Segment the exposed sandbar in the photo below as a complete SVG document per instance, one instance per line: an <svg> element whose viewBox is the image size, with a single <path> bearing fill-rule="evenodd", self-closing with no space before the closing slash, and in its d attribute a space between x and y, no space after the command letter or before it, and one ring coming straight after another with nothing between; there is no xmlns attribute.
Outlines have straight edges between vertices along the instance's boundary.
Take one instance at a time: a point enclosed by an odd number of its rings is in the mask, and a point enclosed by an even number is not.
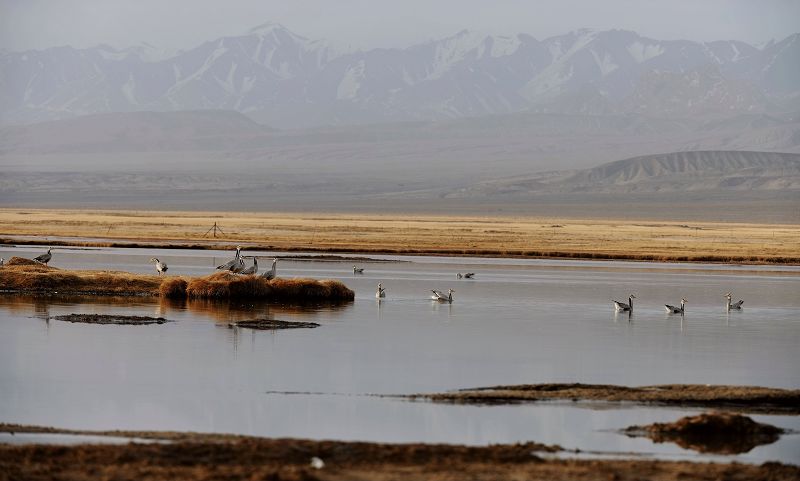
<svg viewBox="0 0 800 481"><path fill-rule="evenodd" d="M800 390L745 386L705 385L679 384L634 387L572 383L550 383L544 384L499 386L461 390L443 393L412 395L413 399L425 399L437 402L446 402L470 404L507 404L527 402L564 400L577 401L622 402L675 406L725 408L746 412L788 414L800 414Z"/></svg>

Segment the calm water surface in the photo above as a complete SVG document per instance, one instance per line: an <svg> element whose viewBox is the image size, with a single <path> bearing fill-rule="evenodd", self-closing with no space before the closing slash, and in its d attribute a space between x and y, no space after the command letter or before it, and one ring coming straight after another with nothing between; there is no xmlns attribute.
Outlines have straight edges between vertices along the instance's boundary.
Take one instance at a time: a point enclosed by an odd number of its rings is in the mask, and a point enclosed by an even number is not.
<svg viewBox="0 0 800 481"><path fill-rule="evenodd" d="M642 453L658 457L700 457L676 446L625 437L614 431L632 424L670 421L698 411L615 406L602 410L559 404L481 407L440 405L377 397L369 394L404 394L511 383L574 382L638 385L669 383L740 384L800 388L800 272L799 268L571 261L405 257L379 257L383 262L356 262L366 273L354 277L350 261L279 261L279 276L340 279L356 291L356 302L337 307L260 304L177 303L148 299L0 296L0 421L84 429L185 430L310 438L408 442L417 441L480 444L532 440L585 450ZM149 257L156 256L169 263L169 274L203 275L231 256L226 252L122 249L57 249L52 263L55 267L150 272ZM117 313L163 316L178 322L149 326L95 326L48 320L53 316L71 313ZM729 459L760 461L771 459L799 462L800 435L786 435L778 442ZM275 319L313 321L322 324L320 328L270 332L227 328L229 321L267 316ZM637 295L634 315L615 315L610 299L627 299L629 292ZM797 416L754 416L759 420L800 431ZM431 289L455 289L453 305L434 303L427 298ZM743 311L725 313L723 294L728 291L745 300ZM681 296L688 299L686 316L666 315L663 303L678 304ZM37 255L42 249L2 248L0 257ZM387 298L379 303L373 295L378 281L387 288ZM456 272L477 272L475 280L456 280Z"/></svg>

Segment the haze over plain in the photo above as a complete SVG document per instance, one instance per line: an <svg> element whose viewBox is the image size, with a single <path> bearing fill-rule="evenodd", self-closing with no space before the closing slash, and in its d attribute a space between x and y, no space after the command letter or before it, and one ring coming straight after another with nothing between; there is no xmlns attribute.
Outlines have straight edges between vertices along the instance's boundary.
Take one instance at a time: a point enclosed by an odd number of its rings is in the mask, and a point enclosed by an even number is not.
<svg viewBox="0 0 800 481"><path fill-rule="evenodd" d="M763 3L760 27L738 27L745 40L783 35L763 44L708 38L714 32L725 36L725 22L707 18L709 5L725 6L721 11L735 26L753 12L749 2L707 2L697 15L672 32L659 32L651 18L627 1L608 6L620 25L664 34L664 38L611 28L580 29L549 35L511 29L520 25L497 12L479 21L480 8L467 4L452 18L472 18L462 26L506 26L502 34L487 35L471 29L421 40L390 48L342 48L342 39L313 40L274 21L239 29L240 33L197 39L200 24L182 28L171 37L183 50L128 44L50 48L42 50L2 51L0 77L0 161L6 174L0 182L0 195L6 205L62 205L266 210L303 209L386 210L593 214L579 205L607 204L625 213L625 204L635 199L646 217L679 200L699 207L715 219L717 208L734 202L742 220L756 220L765 207L773 220L798 221L797 155L766 155L762 152L796 154L800 149L800 43L788 15L796 8L792 2ZM634 157L623 169L638 169L639 174L610 180L574 171ZM586 3L571 17L558 10L548 14L566 29L597 8ZM58 11L35 3L5 2L21 22L34 11ZM0 37L4 46L36 44L13 28ZM679 16L691 11L688 2L679 2L661 14ZM83 36L62 34L80 44L105 33L89 28ZM134 10L120 12L110 23L124 25L139 14ZM525 7L514 5L541 32L541 18ZM373 25L389 24L368 7L357 15L372 15ZM714 151L686 154L681 162L660 153ZM332 16L332 24L349 25L353 18ZM376 35L370 41L385 45L390 34ZM192 14L202 20L206 8L201 4ZM83 8L70 12L88 23ZM318 33L313 20L297 21ZM243 1L241 11L257 7Z"/></svg>

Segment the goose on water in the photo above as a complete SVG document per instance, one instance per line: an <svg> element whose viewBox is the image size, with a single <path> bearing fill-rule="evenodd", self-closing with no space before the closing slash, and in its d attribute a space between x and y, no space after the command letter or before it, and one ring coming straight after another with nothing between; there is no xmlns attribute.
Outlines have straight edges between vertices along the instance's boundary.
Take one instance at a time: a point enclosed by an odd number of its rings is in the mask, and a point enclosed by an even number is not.
<svg viewBox="0 0 800 481"><path fill-rule="evenodd" d="M381 282L377 286L376 295L375 293L376 298L385 298L386 294L385 291L386 291L385 287L384 289Z"/></svg>
<svg viewBox="0 0 800 481"><path fill-rule="evenodd" d="M733 293L729 292L724 296L727 300L727 310L741 310L742 308L743 300L740 299L738 302L734 303L730 302L732 301L732 294Z"/></svg>
<svg viewBox="0 0 800 481"><path fill-rule="evenodd" d="M251 275L256 274L258 270L257 257L253 256L253 265L249 267L248 267L241 271L241 274L246 275Z"/></svg>
<svg viewBox="0 0 800 481"><path fill-rule="evenodd" d="M685 307L686 299L681 299L681 302L680 307L678 307L666 304L665 305L666 310L670 313L678 313L683 314L685 311Z"/></svg>
<svg viewBox="0 0 800 481"><path fill-rule="evenodd" d="M240 264L241 250L241 246L237 246L236 249L235 259L231 260L226 263L216 267L216 269L221 270L229 270L233 271L234 267L238 266Z"/></svg>
<svg viewBox="0 0 800 481"><path fill-rule="evenodd" d="M621 301L612 300L615 306L615 310L619 312L632 311L633 309L633 300L637 297L632 294L629 297L629 303L619 302Z"/></svg>
<svg viewBox="0 0 800 481"><path fill-rule="evenodd" d="M38 256L33 259L33 260L43 264L47 265L50 260L52 259L51 248L48 248L48 249L47 253Z"/></svg>
<svg viewBox="0 0 800 481"><path fill-rule="evenodd" d="M446 297L441 291L437 290L431 290L432 294L431 299L441 302L445 302L452 303L453 299L452 295L454 291L453 289L449 289Z"/></svg>
<svg viewBox="0 0 800 481"><path fill-rule="evenodd" d="M168 268L167 264L161 261L157 258L151 258L150 261L155 263L155 268L159 275L161 275L166 272Z"/></svg>
<svg viewBox="0 0 800 481"><path fill-rule="evenodd" d="M464 278L469 279L473 279L476 273L472 272L461 274L463 273L457 273L457 278L460 279Z"/></svg>
<svg viewBox="0 0 800 481"><path fill-rule="evenodd" d="M276 274L276 267L278 259L276 258L277 259L273 259L271 269L262 274L262 277L268 280L271 280L275 278Z"/></svg>
<svg viewBox="0 0 800 481"><path fill-rule="evenodd" d="M354 265L353 266L353 273L356 274L363 274L364 270L364 268L359 268Z"/></svg>

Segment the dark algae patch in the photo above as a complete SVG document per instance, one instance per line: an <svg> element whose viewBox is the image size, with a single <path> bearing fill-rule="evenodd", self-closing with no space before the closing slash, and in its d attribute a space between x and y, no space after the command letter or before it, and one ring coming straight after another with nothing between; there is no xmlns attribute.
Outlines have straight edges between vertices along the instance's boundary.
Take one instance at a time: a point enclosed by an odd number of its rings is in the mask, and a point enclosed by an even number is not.
<svg viewBox="0 0 800 481"><path fill-rule="evenodd" d="M169 322L174 322L161 317L136 316L118 315L94 314L71 314L67 315L54 316L53 319L75 323L97 324L106 325L140 325L163 324Z"/></svg>
<svg viewBox="0 0 800 481"><path fill-rule="evenodd" d="M542 384L499 386L461 390L443 393L412 395L411 399L422 399L438 402L446 402L470 404L510 404L524 402L551 401L559 400L572 401L621 402L675 406L722 408L747 412L787 414L800 414L800 390L747 386L676 384L634 387L572 383L549 383Z"/></svg>
<svg viewBox="0 0 800 481"><path fill-rule="evenodd" d="M685 449L691 449L702 453L725 454L736 454L745 453L760 445L775 443L784 432L783 429L767 424L759 423L746 416L730 413L706 413L695 416L684 417L673 423L656 423L644 426L632 426L624 430L625 434L632 437L645 436L657 443L672 442Z"/></svg>
<svg viewBox="0 0 800 481"><path fill-rule="evenodd" d="M320 326L320 324L312 322L287 321L272 319L255 319L253 320L247 320L228 323L229 327L233 327L246 328L258 330L276 330L302 328L315 328Z"/></svg>

